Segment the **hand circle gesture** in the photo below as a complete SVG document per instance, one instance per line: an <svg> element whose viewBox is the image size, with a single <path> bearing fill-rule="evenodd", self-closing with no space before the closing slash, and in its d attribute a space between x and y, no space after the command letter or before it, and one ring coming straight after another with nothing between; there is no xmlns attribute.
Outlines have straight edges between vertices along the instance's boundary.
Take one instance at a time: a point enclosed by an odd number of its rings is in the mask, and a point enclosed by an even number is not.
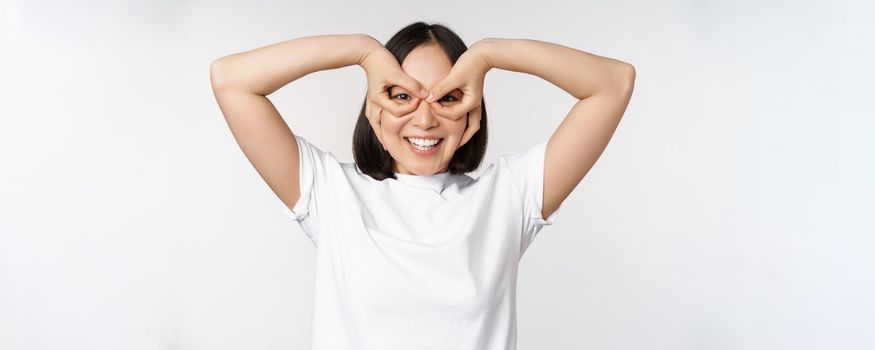
<svg viewBox="0 0 875 350"><path fill-rule="evenodd" d="M380 115L383 109L388 110L391 114L399 116L407 114L415 110L421 99L427 97L427 92L420 83L404 72L394 56L384 47L380 47L371 52L362 60L361 65L366 71L368 86L365 114L379 141L383 143L382 130L380 124ZM394 86L399 86L408 91L419 91L421 96L411 96L413 103L402 104L392 100L388 90Z"/></svg>
<svg viewBox="0 0 875 350"><path fill-rule="evenodd" d="M453 120L468 116L468 125L459 144L465 144L479 130L482 113L482 91L486 74L492 67L475 43L459 57L447 76L429 91L423 88L421 84L404 72L392 53L382 46L367 54L360 64L366 71L368 83L367 101L365 108L365 114L379 141L383 143L380 115L383 109L398 117L413 112L422 100L428 97L427 101L438 115ZM411 101L400 103L391 99L388 90L396 85L410 92L420 91L419 96L411 95ZM458 88L463 94L461 102L446 106L438 102L442 97Z"/></svg>
<svg viewBox="0 0 875 350"><path fill-rule="evenodd" d="M430 94L426 100L432 107L438 115L455 120L468 116L468 125L459 144L465 144L479 130L482 113L482 92L486 73L493 67L480 52L476 43L463 53L452 67L448 75L430 90ZM462 100L458 103L446 106L436 101L457 88L463 95Z"/></svg>

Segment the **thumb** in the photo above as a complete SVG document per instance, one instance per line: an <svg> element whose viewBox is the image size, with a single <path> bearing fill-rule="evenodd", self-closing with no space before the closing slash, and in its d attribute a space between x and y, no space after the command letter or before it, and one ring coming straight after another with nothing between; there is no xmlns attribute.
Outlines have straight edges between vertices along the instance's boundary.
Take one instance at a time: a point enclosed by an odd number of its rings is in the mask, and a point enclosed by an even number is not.
<svg viewBox="0 0 875 350"><path fill-rule="evenodd" d="M447 76L441 81L433 87L431 89L426 99L427 102L430 103L434 102L448 93L449 93L454 83L452 76Z"/></svg>
<svg viewBox="0 0 875 350"><path fill-rule="evenodd" d="M400 75L396 80L399 86L412 93L418 95L418 97L423 99L428 96L428 90L424 89L419 82L414 79L402 71Z"/></svg>

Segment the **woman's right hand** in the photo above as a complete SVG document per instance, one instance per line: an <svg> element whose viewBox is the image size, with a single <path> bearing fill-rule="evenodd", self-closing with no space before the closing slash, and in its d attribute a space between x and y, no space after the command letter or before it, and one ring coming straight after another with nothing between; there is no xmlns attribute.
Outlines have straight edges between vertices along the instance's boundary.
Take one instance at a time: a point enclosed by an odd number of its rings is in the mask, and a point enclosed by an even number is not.
<svg viewBox="0 0 875 350"><path fill-rule="evenodd" d="M377 45L362 59L360 64L366 72L368 88L365 115L380 142L383 142L381 130L380 116L383 109L395 116L402 116L413 112L418 106L420 101L428 96L428 90L424 89L417 81L404 72L392 53L381 45ZM408 91L419 91L420 96L410 96L413 100L402 103L394 101L389 94L389 89L394 86L398 86Z"/></svg>

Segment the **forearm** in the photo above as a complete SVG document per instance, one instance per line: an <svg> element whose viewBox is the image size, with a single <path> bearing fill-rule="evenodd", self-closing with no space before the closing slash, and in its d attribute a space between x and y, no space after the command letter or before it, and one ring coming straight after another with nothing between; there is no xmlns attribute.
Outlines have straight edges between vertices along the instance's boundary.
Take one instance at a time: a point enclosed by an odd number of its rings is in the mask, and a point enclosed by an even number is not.
<svg viewBox="0 0 875 350"><path fill-rule="evenodd" d="M244 89L265 96L294 81L313 72L340 68L359 63L375 45L382 46L376 39L364 34L333 34L302 37L277 43L248 51L232 54L215 60L211 66L211 75L212 85L224 88Z"/></svg>
<svg viewBox="0 0 875 350"><path fill-rule="evenodd" d="M553 43L528 39L486 38L477 43L490 66L494 68L530 74L540 77L554 84L578 99L586 98L606 89L628 89L634 80L634 67L627 63L618 60L589 53Z"/></svg>

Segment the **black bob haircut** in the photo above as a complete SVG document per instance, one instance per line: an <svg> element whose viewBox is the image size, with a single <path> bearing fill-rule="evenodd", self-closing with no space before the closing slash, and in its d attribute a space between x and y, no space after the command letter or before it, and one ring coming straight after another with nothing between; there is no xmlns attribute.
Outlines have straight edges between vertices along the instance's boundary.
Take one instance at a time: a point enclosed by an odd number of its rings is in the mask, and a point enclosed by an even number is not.
<svg viewBox="0 0 875 350"><path fill-rule="evenodd" d="M385 44L385 48L394 55L400 66L411 51L420 45L436 43L440 46L450 59L451 64L455 64L459 57L468 49L461 38L446 26L439 24L429 24L422 22L415 22L405 27L398 32ZM365 114L367 97L365 97L354 131L353 140L353 155L356 164L361 171L375 179L381 181L387 178L395 178L393 167L394 160L388 151L384 150ZM481 99L482 112L481 116L480 127L468 142L456 150L448 165L447 172L454 174L462 174L474 171L478 168L485 155L487 143L487 116L485 99Z"/></svg>

